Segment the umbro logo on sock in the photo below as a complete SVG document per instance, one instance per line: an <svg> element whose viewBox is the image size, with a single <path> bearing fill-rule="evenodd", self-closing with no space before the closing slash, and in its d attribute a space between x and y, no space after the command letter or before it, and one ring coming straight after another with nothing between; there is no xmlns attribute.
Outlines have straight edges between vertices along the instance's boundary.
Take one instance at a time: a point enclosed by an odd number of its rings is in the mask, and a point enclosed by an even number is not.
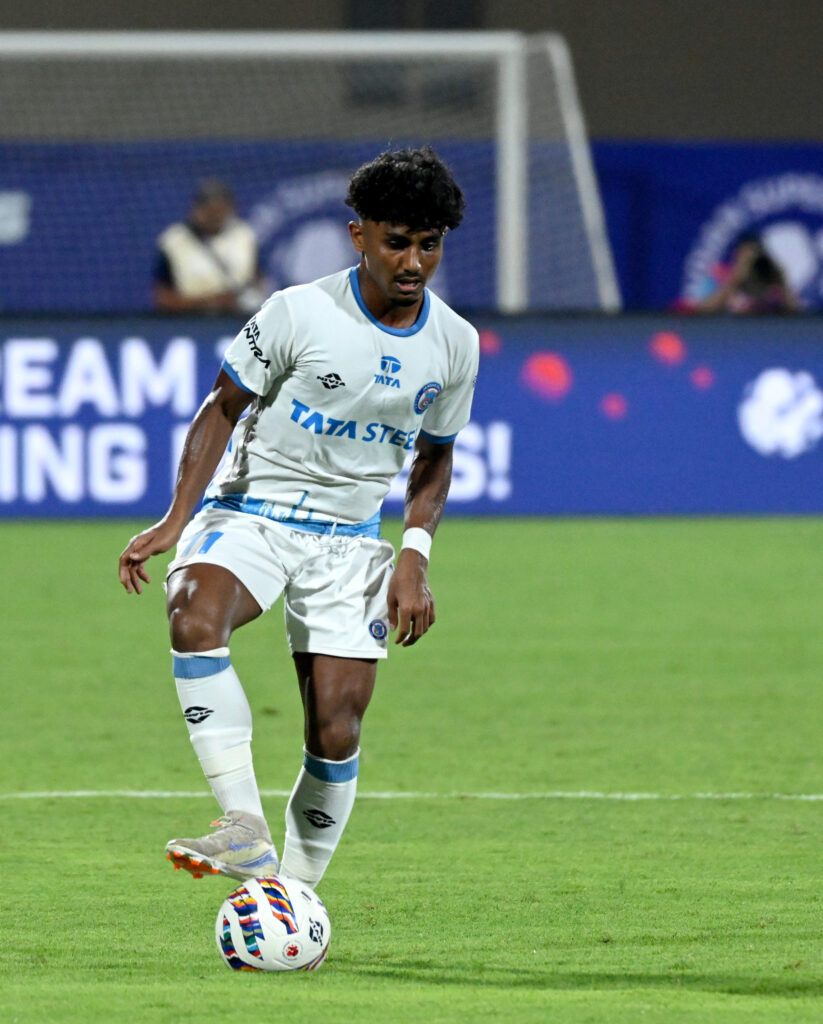
<svg viewBox="0 0 823 1024"><path fill-rule="evenodd" d="M198 724L206 720L209 716L213 714L213 709L197 706L191 706L185 709L184 714L185 720L191 724Z"/></svg>
<svg viewBox="0 0 823 1024"><path fill-rule="evenodd" d="M322 829L330 827L336 823L334 818L322 810L316 809L308 809L303 811L304 815L309 822L317 828Z"/></svg>

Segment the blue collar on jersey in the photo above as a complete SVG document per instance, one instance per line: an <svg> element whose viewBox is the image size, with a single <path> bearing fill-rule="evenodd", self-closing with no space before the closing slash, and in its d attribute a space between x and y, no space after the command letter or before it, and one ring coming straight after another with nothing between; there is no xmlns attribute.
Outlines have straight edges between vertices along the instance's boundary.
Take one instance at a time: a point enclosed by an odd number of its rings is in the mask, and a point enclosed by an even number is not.
<svg viewBox="0 0 823 1024"><path fill-rule="evenodd" d="M424 288L423 302L416 322L408 328L393 328L379 322L370 311L363 300L357 274L357 266L350 269L350 280L353 293L359 307L369 321L385 333L399 337L409 337L419 332L426 324L430 308L430 298L428 290Z"/></svg>

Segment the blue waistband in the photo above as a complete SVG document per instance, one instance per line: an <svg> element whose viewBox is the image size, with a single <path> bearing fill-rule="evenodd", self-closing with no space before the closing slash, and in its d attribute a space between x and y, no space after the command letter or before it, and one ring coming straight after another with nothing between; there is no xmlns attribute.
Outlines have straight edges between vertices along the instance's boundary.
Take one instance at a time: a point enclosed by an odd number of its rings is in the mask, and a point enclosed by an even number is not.
<svg viewBox="0 0 823 1024"><path fill-rule="evenodd" d="M379 538L381 517L379 512L364 522L349 524L337 522L333 520L320 518L314 519L312 511L300 516L294 515L295 509L242 494L224 494L219 496L206 497L203 502L203 508L213 507L257 515L291 528L319 535L356 536Z"/></svg>

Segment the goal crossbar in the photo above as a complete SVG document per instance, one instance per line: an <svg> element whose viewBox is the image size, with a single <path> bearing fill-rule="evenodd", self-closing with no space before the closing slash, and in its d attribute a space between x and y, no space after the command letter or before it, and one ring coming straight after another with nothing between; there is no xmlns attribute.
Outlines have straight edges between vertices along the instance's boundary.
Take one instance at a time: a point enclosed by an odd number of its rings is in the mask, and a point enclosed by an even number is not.
<svg viewBox="0 0 823 1024"><path fill-rule="evenodd" d="M529 303L528 110L527 60L535 42L520 32L398 32L138 31L0 31L0 60L41 57L50 59L213 58L248 60L257 56L285 61L296 59L366 58L370 61L389 61L412 57L448 57L450 61L493 61L496 67L495 123L496 251L496 305L502 312L526 312ZM568 49L562 36L549 32L536 40L553 63L559 84L558 98L579 193L601 308L616 309L620 301Z"/></svg>

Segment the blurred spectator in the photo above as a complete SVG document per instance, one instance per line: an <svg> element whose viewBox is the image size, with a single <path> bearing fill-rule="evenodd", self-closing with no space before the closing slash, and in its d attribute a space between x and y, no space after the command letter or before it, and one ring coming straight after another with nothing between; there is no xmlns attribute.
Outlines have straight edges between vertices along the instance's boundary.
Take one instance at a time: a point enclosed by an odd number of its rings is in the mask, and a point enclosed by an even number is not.
<svg viewBox="0 0 823 1024"><path fill-rule="evenodd" d="M798 299L787 282L783 269L770 255L757 235L748 234L740 238L735 248L730 266L719 268L718 281L715 291L703 300L678 303L679 310L686 312L752 314L773 314L797 311L799 307Z"/></svg>
<svg viewBox="0 0 823 1024"><path fill-rule="evenodd" d="M199 311L246 314L258 308L264 297L264 283L260 270L258 243L251 227L237 216L234 196L226 184L216 179L200 182L186 221L170 225L158 238L158 252L153 275L153 295L155 306L160 310L170 312Z"/></svg>

